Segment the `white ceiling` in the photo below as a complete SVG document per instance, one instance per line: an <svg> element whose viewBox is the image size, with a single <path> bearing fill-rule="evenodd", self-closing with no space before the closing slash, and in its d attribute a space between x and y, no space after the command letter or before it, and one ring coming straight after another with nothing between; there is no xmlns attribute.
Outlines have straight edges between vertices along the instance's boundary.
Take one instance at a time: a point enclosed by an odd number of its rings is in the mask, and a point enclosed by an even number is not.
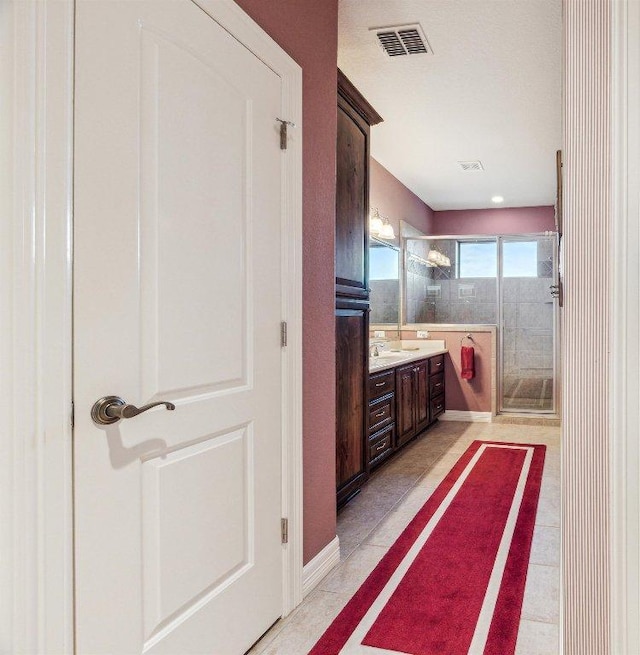
<svg viewBox="0 0 640 655"><path fill-rule="evenodd" d="M490 200L496 194L504 197L503 207L550 205L556 201L555 153L561 146L562 17L560 0L339 0L339 66L385 120L372 129L371 155L435 210L497 207ZM369 28L407 24L419 22L435 54L387 57ZM456 162L480 159L486 171L478 173L463 173Z"/></svg>

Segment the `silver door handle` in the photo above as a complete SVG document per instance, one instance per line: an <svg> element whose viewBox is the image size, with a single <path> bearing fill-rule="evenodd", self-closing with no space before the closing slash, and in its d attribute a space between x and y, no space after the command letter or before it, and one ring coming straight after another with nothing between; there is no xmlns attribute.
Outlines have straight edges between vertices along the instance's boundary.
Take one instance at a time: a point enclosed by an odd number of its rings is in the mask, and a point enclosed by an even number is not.
<svg viewBox="0 0 640 655"><path fill-rule="evenodd" d="M112 424L121 419L127 419L132 418L156 406L164 405L166 409L171 411L175 410L175 405L169 402L163 401L156 402L145 405L139 408L134 405L126 403L122 398L115 396L106 396L95 402L91 410L91 417L94 422L101 425L107 425Z"/></svg>

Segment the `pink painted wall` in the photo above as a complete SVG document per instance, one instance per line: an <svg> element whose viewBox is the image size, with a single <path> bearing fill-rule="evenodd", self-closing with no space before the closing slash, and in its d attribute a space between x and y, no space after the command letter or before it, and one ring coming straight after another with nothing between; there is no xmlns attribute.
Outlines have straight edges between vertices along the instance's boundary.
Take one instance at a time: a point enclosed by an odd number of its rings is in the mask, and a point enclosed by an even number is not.
<svg viewBox="0 0 640 655"><path fill-rule="evenodd" d="M304 295L303 322L303 376L304 538L304 560L305 564L334 538L336 533L335 460L335 393L334 252L336 169L337 97L337 34L338 0L235 0L303 69L303 291Z"/></svg>
<svg viewBox="0 0 640 655"><path fill-rule="evenodd" d="M445 376L446 388L446 410L488 412L492 411L492 358L496 356L492 351L492 334L488 332L472 332L475 352L475 377L469 381L461 378L460 352L461 346L461 338L470 332L462 329L460 332L446 331L441 332L429 329L429 339L444 340L449 352L446 356ZM415 331L401 330L402 339L409 340L414 340L418 337ZM465 345L472 345L466 340Z"/></svg>
<svg viewBox="0 0 640 655"><path fill-rule="evenodd" d="M405 186L391 173L372 157L370 171L370 206L379 210L382 215L389 218L397 235L399 235L399 221L403 220L409 223L419 230L426 234L431 234L433 229L434 211L423 201Z"/></svg>
<svg viewBox="0 0 640 655"><path fill-rule="evenodd" d="M503 208L438 211L434 212L431 235L494 235L543 232L555 230L554 213L554 206L540 206L538 207Z"/></svg>

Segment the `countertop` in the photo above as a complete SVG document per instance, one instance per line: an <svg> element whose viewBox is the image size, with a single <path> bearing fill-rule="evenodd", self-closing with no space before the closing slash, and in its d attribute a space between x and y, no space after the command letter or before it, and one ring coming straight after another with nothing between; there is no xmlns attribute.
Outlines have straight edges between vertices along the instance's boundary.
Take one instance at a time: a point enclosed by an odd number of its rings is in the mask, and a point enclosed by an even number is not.
<svg viewBox="0 0 640 655"><path fill-rule="evenodd" d="M408 341L377 344L380 350L380 356L369 357L369 373L376 373L407 364L412 362L448 352L444 341L432 340L425 340L423 341ZM374 340L371 345L374 345Z"/></svg>

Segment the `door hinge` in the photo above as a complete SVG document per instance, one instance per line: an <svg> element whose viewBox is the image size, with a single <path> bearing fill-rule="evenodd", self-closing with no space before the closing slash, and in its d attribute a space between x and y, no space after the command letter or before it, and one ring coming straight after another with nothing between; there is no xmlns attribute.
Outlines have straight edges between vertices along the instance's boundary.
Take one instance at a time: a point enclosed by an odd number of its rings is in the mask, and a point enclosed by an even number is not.
<svg viewBox="0 0 640 655"><path fill-rule="evenodd" d="M72 429L74 428L75 424L75 406L73 400L71 403L70 420L70 424Z"/></svg>
<svg viewBox="0 0 640 655"><path fill-rule="evenodd" d="M288 519L286 518L282 518L281 521L281 543L283 544L287 544L288 542Z"/></svg>
<svg viewBox="0 0 640 655"><path fill-rule="evenodd" d="M564 299L563 285L562 281L558 281L558 283L550 286L551 296L558 299L558 305L561 309L563 307Z"/></svg>
<svg viewBox="0 0 640 655"><path fill-rule="evenodd" d="M280 150L287 150L288 138L288 126L295 127L295 123L280 118L276 118L277 121L280 122Z"/></svg>
<svg viewBox="0 0 640 655"><path fill-rule="evenodd" d="M287 322L282 320L281 325L281 347L286 347L287 345Z"/></svg>

